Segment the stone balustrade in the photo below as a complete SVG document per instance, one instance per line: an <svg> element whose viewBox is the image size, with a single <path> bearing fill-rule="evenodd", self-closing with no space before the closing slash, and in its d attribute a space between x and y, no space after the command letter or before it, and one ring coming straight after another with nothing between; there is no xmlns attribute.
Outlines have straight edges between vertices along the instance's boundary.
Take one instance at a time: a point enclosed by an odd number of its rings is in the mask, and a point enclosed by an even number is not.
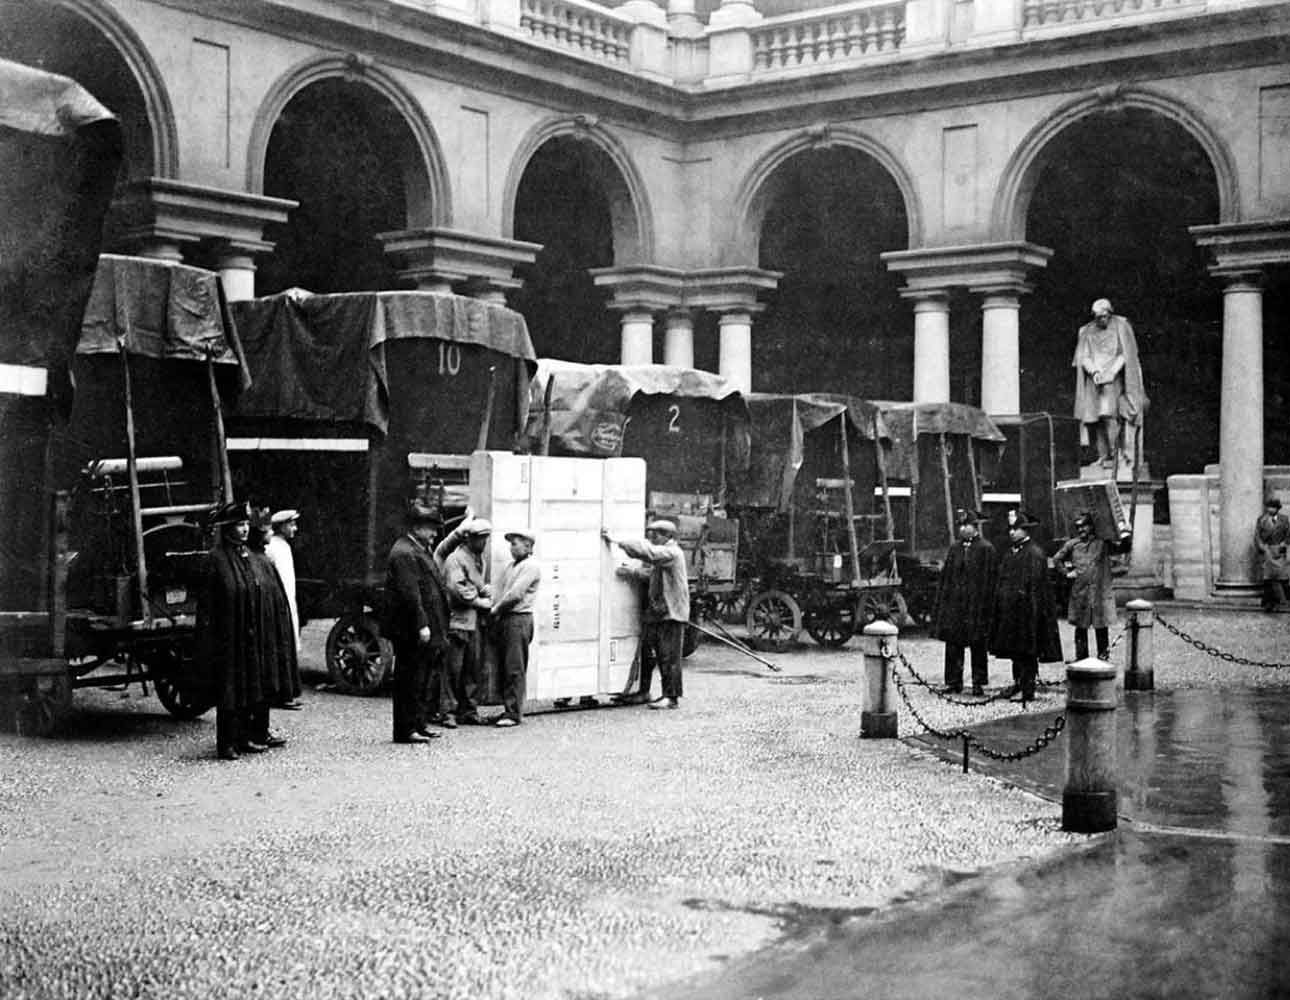
<svg viewBox="0 0 1290 1000"><path fill-rule="evenodd" d="M818 66L872 56L895 54L899 49L905 34L905 3L888 0L864 0L819 10L767 19L752 31L754 73Z"/></svg>
<svg viewBox="0 0 1290 1000"><path fill-rule="evenodd" d="M630 62L630 44L633 22L624 18L613 10L585 0L520 0L520 30L540 42L591 59L626 68Z"/></svg>
<svg viewBox="0 0 1290 1000"><path fill-rule="evenodd" d="M1188 8L1205 8L1205 0L1024 0L1022 9L1023 29L1125 17L1134 15L1176 11Z"/></svg>

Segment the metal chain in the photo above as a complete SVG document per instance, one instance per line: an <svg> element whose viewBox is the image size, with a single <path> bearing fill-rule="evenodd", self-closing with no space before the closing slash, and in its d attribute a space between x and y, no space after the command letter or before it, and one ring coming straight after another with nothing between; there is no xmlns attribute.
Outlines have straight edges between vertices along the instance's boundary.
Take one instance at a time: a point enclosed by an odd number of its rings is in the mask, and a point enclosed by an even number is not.
<svg viewBox="0 0 1290 1000"><path fill-rule="evenodd" d="M1173 634L1189 645L1206 654L1233 664L1272 669L1290 669L1290 663L1281 662L1259 661L1237 656L1219 649L1193 637L1178 627L1165 620L1157 613L1153 611L1153 619L1162 625Z"/></svg>
<svg viewBox="0 0 1290 1000"><path fill-rule="evenodd" d="M943 741L962 740L989 758L1001 761L1013 761L1023 759L1042 751L1063 731L1066 721L1064 714L1058 716L1051 725L1047 726L1031 745L1018 751L1000 751L981 743L975 736L965 729L950 731L939 730L926 721L913 705L899 672L892 663L892 676L902 700L914 719L922 728ZM909 664L902 652L898 659L917 680L926 685ZM984 704L988 702L979 702L970 704Z"/></svg>
<svg viewBox="0 0 1290 1000"><path fill-rule="evenodd" d="M995 701L1009 700L1010 695L1004 693L1007 689L993 695L973 701L951 698L944 692L936 690L936 688L919 674L909 662L904 653L900 652L898 656L901 663L917 683L945 702L963 707L974 707L989 704Z"/></svg>

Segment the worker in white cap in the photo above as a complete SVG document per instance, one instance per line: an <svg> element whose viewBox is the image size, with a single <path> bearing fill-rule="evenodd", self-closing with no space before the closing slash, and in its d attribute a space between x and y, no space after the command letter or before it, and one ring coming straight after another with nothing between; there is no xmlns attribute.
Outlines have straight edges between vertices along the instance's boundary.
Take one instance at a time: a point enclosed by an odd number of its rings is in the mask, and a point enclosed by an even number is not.
<svg viewBox="0 0 1290 1000"><path fill-rule="evenodd" d="M619 546L628 555L650 565L647 603L643 616L641 643L641 691L651 709L677 709L682 692L682 661L684 638L689 619L690 607L685 555L676 541L677 527L671 520L657 519L646 524L645 540L618 538L602 528L602 538L607 544ZM647 701L652 673L657 665L662 685L662 697L655 701Z"/></svg>
<svg viewBox="0 0 1290 1000"><path fill-rule="evenodd" d="M492 605L493 635L502 669L504 712L493 723L500 727L514 727L522 723L530 645L534 634L533 611L542 570L532 554L537 539L531 529L510 529L504 536L510 546L512 561L502 573Z"/></svg>
<svg viewBox="0 0 1290 1000"><path fill-rule="evenodd" d="M431 691L431 722L451 729L461 725L481 725L477 701L483 657L480 639L479 615L490 611L492 591L487 579L485 559L493 528L487 519L472 516L469 509L460 524L441 541L434 552L440 564L449 603L448 646L438 692Z"/></svg>
<svg viewBox="0 0 1290 1000"><path fill-rule="evenodd" d="M300 632L300 620L292 543L298 532L300 515L297 509L283 509L273 513L270 518L271 532L265 544L265 554L276 570L285 593L290 613L292 633L295 641L297 658L301 653ZM302 707L299 699L290 697L274 707L296 711Z"/></svg>

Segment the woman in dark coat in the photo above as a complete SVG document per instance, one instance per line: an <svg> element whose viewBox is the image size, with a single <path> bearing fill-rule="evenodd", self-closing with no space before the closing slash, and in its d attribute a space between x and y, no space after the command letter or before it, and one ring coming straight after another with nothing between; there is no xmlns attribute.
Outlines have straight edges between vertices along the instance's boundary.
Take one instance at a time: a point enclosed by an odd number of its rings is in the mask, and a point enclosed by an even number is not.
<svg viewBox="0 0 1290 1000"><path fill-rule="evenodd" d="M294 657L294 641L283 650L281 623L275 609L275 591L281 596L275 573L264 556L251 550L247 543L250 530L250 510L245 504L227 504L215 512L212 522L217 534L199 597L197 620L197 659L216 702L217 750L220 759L236 759L240 753L260 753L268 746L268 704L276 695L281 658L287 651Z"/></svg>
<svg viewBox="0 0 1290 1000"><path fill-rule="evenodd" d="M1010 697L1020 693L1023 704L1034 699L1039 662L1059 662L1063 660L1058 627L1058 613L1049 575L1048 561L1041 548L1030 537L1030 529L1038 525L1038 521L1024 512L1014 509L1008 512L1010 547L1001 557L995 595L993 622L989 651L995 656L1011 659L1014 683L1007 692Z"/></svg>

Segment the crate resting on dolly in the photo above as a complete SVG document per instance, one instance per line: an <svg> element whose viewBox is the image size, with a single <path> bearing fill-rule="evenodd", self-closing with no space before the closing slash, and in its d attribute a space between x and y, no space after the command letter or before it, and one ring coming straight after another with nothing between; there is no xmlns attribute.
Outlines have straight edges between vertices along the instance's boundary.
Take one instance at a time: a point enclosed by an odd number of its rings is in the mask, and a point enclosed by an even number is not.
<svg viewBox="0 0 1290 1000"><path fill-rule="evenodd" d="M1106 541L1117 541L1129 528L1129 520L1122 503L1118 487L1114 480L1100 481L1074 481L1058 483L1055 489L1056 504L1063 524L1054 527L1054 534L1069 537L1074 534L1074 521L1081 513L1088 512L1093 518L1095 536Z"/></svg>

